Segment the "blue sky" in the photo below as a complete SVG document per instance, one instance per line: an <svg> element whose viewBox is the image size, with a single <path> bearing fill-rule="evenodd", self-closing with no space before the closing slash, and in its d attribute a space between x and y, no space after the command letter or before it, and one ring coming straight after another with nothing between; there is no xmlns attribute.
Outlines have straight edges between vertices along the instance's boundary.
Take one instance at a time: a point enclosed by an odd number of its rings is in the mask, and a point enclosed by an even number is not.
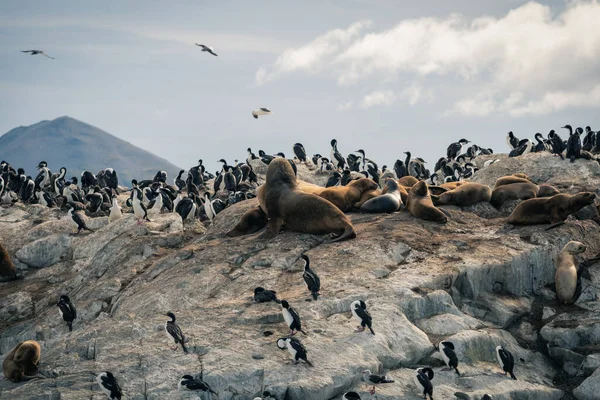
<svg viewBox="0 0 600 400"><path fill-rule="evenodd" d="M512 129L518 137L529 137L568 124L600 129L600 4L596 1L552 1L540 3L508 0L453 1L331 0L327 1L180 1L176 2L140 1L3 1L0 5L0 134L18 126L67 115L96 126L186 168L200 158L215 169L219 158L244 160L247 147L292 155L292 143L302 142L309 153L329 154L329 141L335 137L343 154L363 148L369 158L390 166L408 150L433 164L451 142L463 137L499 152L506 152L505 133ZM274 114L254 120L251 116L252 109L268 106ZM19 53L27 49L43 49L56 60ZM213 46L219 58L201 52L194 42Z"/></svg>

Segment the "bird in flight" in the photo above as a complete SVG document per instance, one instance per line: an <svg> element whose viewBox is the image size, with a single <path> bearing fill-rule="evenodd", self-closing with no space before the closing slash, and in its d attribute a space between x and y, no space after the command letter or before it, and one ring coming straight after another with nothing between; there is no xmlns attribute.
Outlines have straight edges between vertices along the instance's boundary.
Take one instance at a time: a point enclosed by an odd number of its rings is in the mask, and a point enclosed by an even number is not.
<svg viewBox="0 0 600 400"><path fill-rule="evenodd" d="M214 51L212 47L206 46L202 44L195 43L196 45L201 47L203 52L208 52L213 55L216 56L218 56Z"/></svg>
<svg viewBox="0 0 600 400"><path fill-rule="evenodd" d="M30 55L35 55L39 54L42 55L51 59L54 59L54 57L52 57L44 53L44 51L40 50L28 50L24 51L21 51L25 53L30 53Z"/></svg>

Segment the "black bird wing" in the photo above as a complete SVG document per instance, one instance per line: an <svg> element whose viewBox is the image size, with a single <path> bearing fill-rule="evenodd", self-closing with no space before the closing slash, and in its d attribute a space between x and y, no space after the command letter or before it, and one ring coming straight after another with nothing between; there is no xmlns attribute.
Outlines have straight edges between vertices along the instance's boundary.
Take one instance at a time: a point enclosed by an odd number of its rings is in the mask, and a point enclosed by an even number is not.
<svg viewBox="0 0 600 400"><path fill-rule="evenodd" d="M384 383L393 383L394 381L390 379L386 376L385 375L381 375L371 374L368 379L369 379L369 381L375 384Z"/></svg>
<svg viewBox="0 0 600 400"><path fill-rule="evenodd" d="M181 329L180 328L176 323L173 323L169 321L167 324L167 332L172 336L176 343L180 343L183 344L184 342L184 336Z"/></svg>
<svg viewBox="0 0 600 400"><path fill-rule="evenodd" d="M291 346L295 349L297 353L296 355L296 359L301 359L306 360L307 358L307 351L304 345L298 340L294 338L291 338L290 341Z"/></svg>
<svg viewBox="0 0 600 400"><path fill-rule="evenodd" d="M312 292L318 292L320 289L320 280L318 276L314 271L310 270L303 272L303 278L307 285L309 290Z"/></svg>
<svg viewBox="0 0 600 400"><path fill-rule="evenodd" d="M122 390L115 378L111 378L107 376L101 376L102 384L105 388L111 392L111 396L114 396L118 394L120 396L122 392Z"/></svg>
<svg viewBox="0 0 600 400"><path fill-rule="evenodd" d="M444 346L443 349L444 354L448 357L449 361L449 366L450 366L454 367L458 365L458 359L455 352L450 348L448 346Z"/></svg>
<svg viewBox="0 0 600 400"><path fill-rule="evenodd" d="M505 349L503 348L499 350L499 356L503 363L503 368L506 372L511 371L514 365L514 359L511 353Z"/></svg>
<svg viewBox="0 0 600 400"><path fill-rule="evenodd" d="M293 319L293 324L295 325L296 329L297 330L301 330L301 321L298 313L291 307L289 307L288 310L290 313Z"/></svg>
<svg viewBox="0 0 600 400"><path fill-rule="evenodd" d="M357 315L361 318L361 320L369 326L370 326L372 322L372 318L369 312L361 307L357 307L357 309L355 311Z"/></svg>
<svg viewBox="0 0 600 400"><path fill-rule="evenodd" d="M418 382L422 385L423 389L423 393L431 394L433 390L433 387L431 382L428 377L424 372L420 371L418 372L417 378Z"/></svg>
<svg viewBox="0 0 600 400"><path fill-rule="evenodd" d="M195 379L193 380L186 380L182 382L182 386L183 385L190 390L210 391L214 393L210 387L207 383L200 379Z"/></svg>

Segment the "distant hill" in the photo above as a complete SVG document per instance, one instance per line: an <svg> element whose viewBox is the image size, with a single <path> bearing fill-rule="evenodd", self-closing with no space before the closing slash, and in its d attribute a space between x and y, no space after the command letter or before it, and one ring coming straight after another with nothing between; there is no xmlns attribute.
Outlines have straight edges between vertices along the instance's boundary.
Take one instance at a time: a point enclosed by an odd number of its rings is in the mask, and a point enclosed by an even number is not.
<svg viewBox="0 0 600 400"><path fill-rule="evenodd" d="M37 173L36 167L41 160L45 160L52 172L58 172L61 166L67 167L67 178L76 176L79 180L82 170L88 170L96 174L99 170L109 167L117 171L120 185L131 186L131 179L150 179L159 170L164 170L168 173L170 182L176 176L180 168L161 158L95 127L72 118L64 116L50 121L42 121L31 126L15 128L0 137L0 160L7 160L14 168L23 167L28 175L35 177Z"/></svg>

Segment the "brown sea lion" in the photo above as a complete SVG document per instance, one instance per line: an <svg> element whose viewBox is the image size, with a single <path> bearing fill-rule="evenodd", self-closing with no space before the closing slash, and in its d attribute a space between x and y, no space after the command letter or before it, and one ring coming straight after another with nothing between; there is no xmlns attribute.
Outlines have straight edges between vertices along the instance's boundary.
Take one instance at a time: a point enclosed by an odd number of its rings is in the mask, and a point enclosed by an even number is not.
<svg viewBox="0 0 600 400"><path fill-rule="evenodd" d="M377 190L364 192L359 201L354 204L354 208L358 208L358 209L367 201L377 197L381 195L382 193L383 192L379 189L375 189Z"/></svg>
<svg viewBox="0 0 600 400"><path fill-rule="evenodd" d="M419 182L419 180L412 176L405 176L401 178L400 178L397 180L399 185L409 188L413 186L417 183Z"/></svg>
<svg viewBox="0 0 600 400"><path fill-rule="evenodd" d="M579 194L571 195L562 193L548 198L535 198L523 201L516 207L508 218L507 223L517 225L553 224L550 228L564 222L568 216L586 206L594 203L595 198L595 194L591 192L580 192Z"/></svg>
<svg viewBox="0 0 600 400"><path fill-rule="evenodd" d="M555 195L560 193L560 191L556 188L550 185L546 184L542 184L538 186L538 190L537 197L551 197Z"/></svg>
<svg viewBox="0 0 600 400"><path fill-rule="evenodd" d="M261 234L260 239L268 239L277 236L282 226L285 226L292 231L315 234L324 234L331 233L337 235L331 242L354 238L356 234L352 225L344 213L329 201L315 195L306 193L299 189L294 173L288 161L282 158L276 158L269 165L266 175L266 180L260 195L259 200L262 209L266 211L268 218L267 230Z"/></svg>
<svg viewBox="0 0 600 400"><path fill-rule="evenodd" d="M461 181L453 181L451 182L447 182L440 185L438 186L442 188L443 188L447 190L452 190L469 182Z"/></svg>
<svg viewBox="0 0 600 400"><path fill-rule="evenodd" d="M17 276L15 267L5 247L0 242L0 277L6 277L10 279L15 279Z"/></svg>
<svg viewBox="0 0 600 400"><path fill-rule="evenodd" d="M431 195L432 200L434 205L443 205L468 206L480 202L489 202L492 196L492 192L489 186L476 183L466 183L439 195Z"/></svg>
<svg viewBox="0 0 600 400"><path fill-rule="evenodd" d="M245 213L238 224L231 230L227 232L226 236L235 237L253 233L257 232L262 229L267 225L268 219L266 214L259 205L250 210Z"/></svg>
<svg viewBox="0 0 600 400"><path fill-rule="evenodd" d="M406 207L411 214L416 217L421 219L438 222L445 223L447 222L447 217L441 210L434 206L430 196L426 182L420 181L411 188L409 192Z"/></svg>
<svg viewBox="0 0 600 400"><path fill-rule="evenodd" d="M3 363L3 368L4 376L13 382L18 382L24 380L34 379L37 372L41 354L41 349L39 343L33 340L28 340L30 341L21 342L8 354Z"/></svg>
<svg viewBox="0 0 600 400"><path fill-rule="evenodd" d="M408 195L410 188L411 187L404 186L400 184L398 184L398 190L399 190L403 204L406 205L408 200ZM386 194L387 190L387 186L384 186L384 187L381 192L381 194ZM400 181L398 180L397 180L397 184Z"/></svg>
<svg viewBox="0 0 600 400"><path fill-rule="evenodd" d="M377 183L368 178L361 178L352 181L345 186L339 186L327 188L319 193L318 195L336 205L341 211L346 212L351 211L354 205L361 200L363 193L372 192L378 189Z"/></svg>
<svg viewBox="0 0 600 400"><path fill-rule="evenodd" d="M497 179L495 183L494 188L496 188L503 185L514 183L524 183L531 182L531 181L527 175L522 173L518 173L511 175L502 177Z"/></svg>
<svg viewBox="0 0 600 400"><path fill-rule="evenodd" d="M490 203L496 208L500 208L504 202L511 200L526 200L536 198L539 190L538 185L530 182L519 182L515 183L510 183L497 187L493 190Z"/></svg>
<svg viewBox="0 0 600 400"><path fill-rule="evenodd" d="M394 179L388 179L385 187L386 193L366 201L360 208L361 212L374 213L390 213L398 211L403 208L403 204L400 191L400 186Z"/></svg>
<svg viewBox="0 0 600 400"><path fill-rule="evenodd" d="M574 241L570 241L564 246L557 259L557 267L555 275L555 282L557 298L560 303L571 304L574 300L577 284L577 263L575 255L586 251L586 246L580 242Z"/></svg>

